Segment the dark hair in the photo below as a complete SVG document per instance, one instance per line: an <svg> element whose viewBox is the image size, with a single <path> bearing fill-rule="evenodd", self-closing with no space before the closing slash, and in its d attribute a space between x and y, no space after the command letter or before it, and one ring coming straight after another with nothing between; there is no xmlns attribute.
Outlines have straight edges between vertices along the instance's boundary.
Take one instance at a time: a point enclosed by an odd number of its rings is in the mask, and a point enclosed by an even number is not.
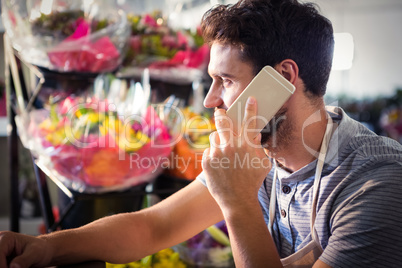
<svg viewBox="0 0 402 268"><path fill-rule="evenodd" d="M305 84L306 90L316 96L324 96L331 68L334 42L332 24L328 19L319 14L315 5L311 3L300 3L296 0L241 0L237 3L232 5L219 5L206 12L202 18L201 27L205 42L211 44L215 41L236 46L240 48L242 52L241 58L245 61L250 61L254 66L255 75L265 65L275 65L286 59L293 59L299 67L299 75Z"/></svg>

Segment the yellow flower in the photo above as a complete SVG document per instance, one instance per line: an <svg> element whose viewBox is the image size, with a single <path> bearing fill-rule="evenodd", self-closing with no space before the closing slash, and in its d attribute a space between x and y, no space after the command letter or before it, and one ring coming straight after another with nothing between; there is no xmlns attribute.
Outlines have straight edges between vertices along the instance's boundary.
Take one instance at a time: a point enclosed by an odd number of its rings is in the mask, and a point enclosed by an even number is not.
<svg viewBox="0 0 402 268"><path fill-rule="evenodd" d="M148 256L138 261L126 264L114 264L106 263L106 268L186 268L187 266L180 259L178 253L169 248L161 250L153 255Z"/></svg>
<svg viewBox="0 0 402 268"><path fill-rule="evenodd" d="M159 261L161 262L155 263L154 268L176 268L175 264L166 259L162 259L162 260Z"/></svg>
<svg viewBox="0 0 402 268"><path fill-rule="evenodd" d="M122 135L122 133L118 138L117 136L116 140L120 148L121 149L126 151L129 152L137 151L150 141L150 138L144 133L140 131L135 132L134 130L130 129L132 131L126 131L126 135Z"/></svg>
<svg viewBox="0 0 402 268"><path fill-rule="evenodd" d="M144 266L139 262L131 262L133 263L129 263L127 266L127 268L143 268Z"/></svg>
<svg viewBox="0 0 402 268"><path fill-rule="evenodd" d="M118 136L117 134L120 132L123 127L122 122L117 118L115 118L107 116L102 122L99 126L99 130L102 135L104 136L110 133L115 135Z"/></svg>
<svg viewBox="0 0 402 268"><path fill-rule="evenodd" d="M129 267L125 264L116 264L106 263L106 268L126 268Z"/></svg>
<svg viewBox="0 0 402 268"><path fill-rule="evenodd" d="M147 266L143 266L139 261L137 262L133 262L126 264L116 264L106 263L106 268L144 268Z"/></svg>
<svg viewBox="0 0 402 268"><path fill-rule="evenodd" d="M171 254L175 253L174 252L171 248L166 248L168 249L164 249L156 253L155 256L158 260L159 259L169 258Z"/></svg>
<svg viewBox="0 0 402 268"><path fill-rule="evenodd" d="M105 116L103 113L97 112L93 110L88 111L87 109L79 109L75 112L75 116L79 119L84 121L84 124L95 124L104 120ZM86 112L83 112L84 111Z"/></svg>
<svg viewBox="0 0 402 268"><path fill-rule="evenodd" d="M43 122L39 124L39 129L40 129L51 132L55 130L56 126L54 125L50 119L51 118L48 118L43 121Z"/></svg>
<svg viewBox="0 0 402 268"><path fill-rule="evenodd" d="M65 133L64 128L60 128L46 135L46 140L48 140L51 144L56 145L54 146L60 145L65 143L66 136Z"/></svg>

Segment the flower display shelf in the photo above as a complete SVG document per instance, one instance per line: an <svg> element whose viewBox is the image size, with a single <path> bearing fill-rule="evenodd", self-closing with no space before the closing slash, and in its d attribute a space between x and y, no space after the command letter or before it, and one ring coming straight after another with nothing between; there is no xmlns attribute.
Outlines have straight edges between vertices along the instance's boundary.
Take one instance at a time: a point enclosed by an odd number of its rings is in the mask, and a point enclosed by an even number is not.
<svg viewBox="0 0 402 268"><path fill-rule="evenodd" d="M39 157L33 152L32 157L39 193L41 208L44 219L46 232L50 232L60 228L78 227L76 222L68 223L68 218L79 214L81 218L89 211L80 210L79 204L104 199L104 204L110 203L111 199L119 200L123 203L131 202L131 207L116 211L102 210L99 215L88 215L83 222L78 222L79 226L101 217L114 213L125 212L139 210L143 205L144 197L148 195L170 195L186 184L175 178L156 174L153 178L121 187L109 188L105 187L93 188L89 191L80 191L67 184ZM9 124L9 132L8 136L9 148L11 193L11 208L10 227L11 231L19 231L20 198L18 191L19 180L18 175L18 140L21 139L26 130L23 124L17 125L15 119L26 117L37 108L39 95L47 83L68 83L75 87L77 91L85 91L89 85L93 84L96 78L96 74L86 73L61 73L40 68L24 61L13 47L5 34L6 76L7 104ZM64 198L64 203L58 219L55 218L47 184L47 177L55 184ZM170 185L158 189L159 180L171 181ZM98 191L93 191L93 189L106 189Z"/></svg>
<svg viewBox="0 0 402 268"><path fill-rule="evenodd" d="M5 39L7 103L9 122L9 145L12 210L11 229L15 231L19 229L18 161L17 148L19 139L31 152L47 231L55 230L73 214L78 202L95 198L118 196L136 197L132 210L140 209L144 195L159 193L158 180L161 170L155 160L170 153L168 128L150 104L161 103L173 94L187 103L194 91L198 97L204 94L202 81L209 58L209 47L204 44L199 31L174 30L169 27L166 16L157 12L139 15L127 13L117 2L101 0L87 2L55 2L51 6L45 1L28 2L2 0L2 17L6 31ZM63 196L63 208L60 219L55 221L46 182L48 178L55 183ZM132 155L140 159L149 158L153 164L148 167L132 168ZM165 195L174 192L177 188L164 188L160 191ZM143 88L137 91L137 83ZM143 101L138 96L142 91ZM109 75L115 76L113 82ZM135 109L138 104L143 108Z"/></svg>

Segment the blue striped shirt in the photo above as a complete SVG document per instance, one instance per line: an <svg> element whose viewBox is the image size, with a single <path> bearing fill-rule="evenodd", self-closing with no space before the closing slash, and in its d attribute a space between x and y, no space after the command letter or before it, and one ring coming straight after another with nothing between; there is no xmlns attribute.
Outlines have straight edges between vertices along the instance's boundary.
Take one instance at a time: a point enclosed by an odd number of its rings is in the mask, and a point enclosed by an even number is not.
<svg viewBox="0 0 402 268"><path fill-rule="evenodd" d="M315 225L321 245L325 252L319 258L324 262L333 267L402 267L402 146L397 142L388 138L379 136L369 130L363 125L347 116L342 109L334 107L327 107L329 113L334 121L338 126L332 136L324 165L318 197L317 214ZM277 198L277 206L273 230L273 237L281 257L285 257L297 251L311 241L310 218L316 160L297 171L290 173L278 167ZM266 223L269 223L269 204L274 167L270 172L259 190L259 199ZM205 184L205 179L202 172L198 178Z"/></svg>

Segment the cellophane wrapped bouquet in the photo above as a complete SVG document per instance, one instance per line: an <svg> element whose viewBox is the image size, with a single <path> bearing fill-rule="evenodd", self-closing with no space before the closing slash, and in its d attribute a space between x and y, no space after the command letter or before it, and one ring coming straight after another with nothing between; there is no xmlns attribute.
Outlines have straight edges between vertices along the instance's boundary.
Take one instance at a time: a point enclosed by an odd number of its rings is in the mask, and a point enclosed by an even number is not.
<svg viewBox="0 0 402 268"><path fill-rule="evenodd" d="M115 1L98 0L88 1L62 0L34 0L30 1L20 0L2 0L2 16L5 28L13 46L19 53L23 60L32 64L52 70L62 72L84 72L97 73L115 70L121 65L127 49L127 43L130 33L130 26L127 20L127 16Z"/></svg>
<svg viewBox="0 0 402 268"><path fill-rule="evenodd" d="M216 267L235 267L227 228L225 221L220 222L211 226L205 230L186 241L175 246L174 250L179 253L181 259L188 264L197 267L207 267L211 268Z"/></svg>
<svg viewBox="0 0 402 268"><path fill-rule="evenodd" d="M173 163L168 171L173 176L189 180L193 180L202 172L202 158L204 150L210 146L209 137L212 132L216 130L215 122L211 111L207 111L197 112L191 105L182 109L182 116L179 124L181 128L182 137L175 145L173 152L174 156L179 159L183 159L183 162L187 165L173 165Z"/></svg>
<svg viewBox="0 0 402 268"><path fill-rule="evenodd" d="M176 84L188 83L200 78L204 73L209 60L209 47L204 42L199 28L195 30L183 29L173 29L169 26L168 19L160 12L153 12L139 15L135 14L128 14L128 21L131 27L131 32L129 40L128 51L124 59L123 66L121 70L122 75L135 75L142 71L143 68L149 68L151 77L161 80L175 83Z"/></svg>
<svg viewBox="0 0 402 268"><path fill-rule="evenodd" d="M169 248L160 251L156 253L143 258L141 260L125 264L118 264L106 263L106 268L184 268L188 267L180 258L178 253Z"/></svg>
<svg viewBox="0 0 402 268"><path fill-rule="evenodd" d="M168 129L157 113L153 106L148 103L150 90L138 83L117 79L108 75L101 75L96 78L93 93L73 94L67 94L65 90L57 94L51 93L48 100L43 109L32 110L28 115L16 117L21 138L24 144L37 158L43 169L49 172L69 188L79 192L96 193L114 190L119 190L136 185L152 181L161 171L171 151L171 136Z"/></svg>
<svg viewBox="0 0 402 268"><path fill-rule="evenodd" d="M146 257L138 261L125 264L115 264L107 263L105 268L184 268L188 267L219 268L231 268L235 267L227 229L225 221L221 221L198 234L186 241L172 248L168 248Z"/></svg>
<svg viewBox="0 0 402 268"><path fill-rule="evenodd" d="M382 134L394 139L402 144L402 88L395 91L395 95L390 98L387 102L387 107L382 110L379 120L379 124L381 127L383 132Z"/></svg>

